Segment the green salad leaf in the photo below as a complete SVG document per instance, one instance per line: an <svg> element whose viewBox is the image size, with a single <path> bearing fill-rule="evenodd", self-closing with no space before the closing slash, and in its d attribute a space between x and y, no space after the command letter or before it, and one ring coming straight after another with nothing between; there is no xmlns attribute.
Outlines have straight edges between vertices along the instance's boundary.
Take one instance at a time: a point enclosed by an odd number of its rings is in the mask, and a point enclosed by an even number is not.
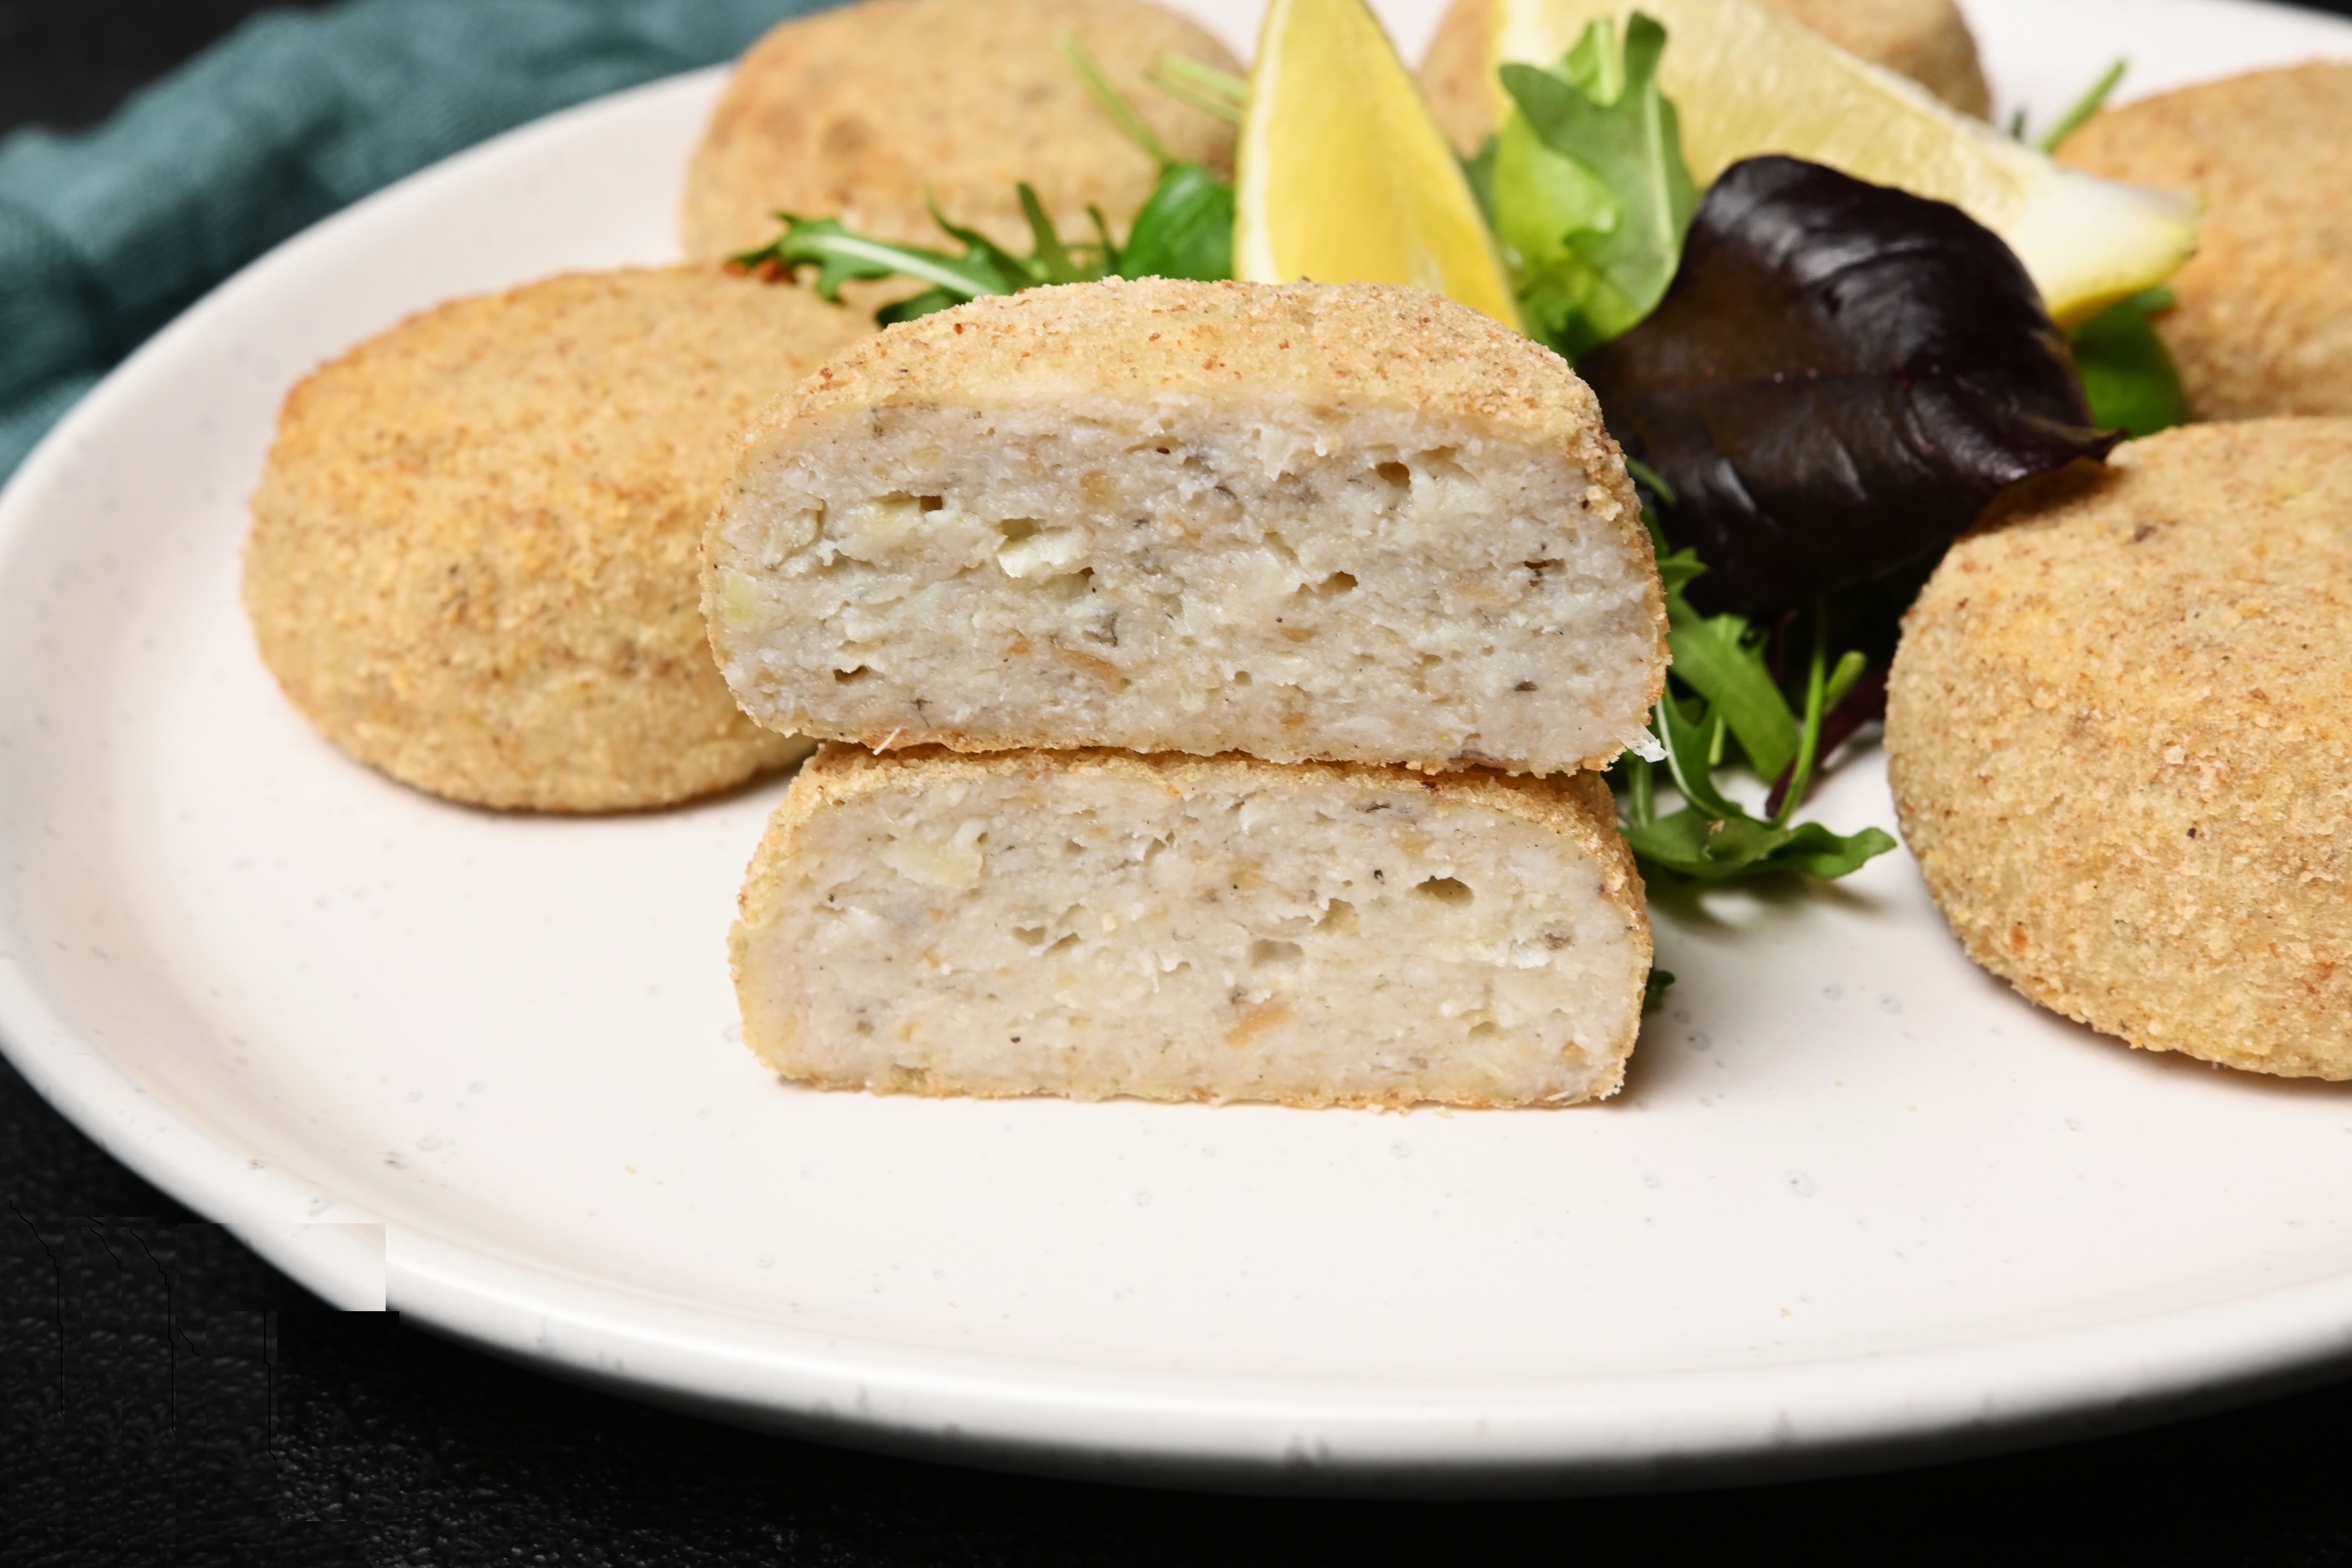
<svg viewBox="0 0 2352 1568"><path fill-rule="evenodd" d="M1089 207L1095 237L1079 242L1061 237L1032 186L1024 182L1016 189L1034 247L1029 256L1017 256L979 231L950 221L931 197L930 215L942 232L963 246L961 254L859 236L833 217L811 218L779 211L784 232L772 245L730 258L747 271L796 278L813 268L812 285L824 299L835 302L845 282L907 278L930 286L875 313L884 327L992 295L1006 295L1031 288L1119 277L1221 280L1232 277L1233 188L1201 164L1174 160L1133 106L1070 34L1063 33L1056 46L1117 125L1160 166L1160 177L1130 224L1126 247L1116 245L1100 211ZM1155 66L1154 82L1181 84L1186 100L1214 112L1243 85L1213 68L1164 54Z"/></svg>
<svg viewBox="0 0 2352 1568"><path fill-rule="evenodd" d="M1790 706L1754 650L1758 639L1746 617L1731 614L1704 617L1679 591L1670 595L1668 643L1675 676L1709 704L1741 747L1753 770L1764 779L1776 779L1795 760L1800 745L1798 725Z"/></svg>
<svg viewBox="0 0 2352 1568"><path fill-rule="evenodd" d="M1248 98L1247 81L1190 58L1163 50L1156 58L1145 79L1164 92L1195 109L1238 126Z"/></svg>
<svg viewBox="0 0 2352 1568"><path fill-rule="evenodd" d="M1842 837L1820 823L1794 823L1822 757L1829 717L1854 692L1866 668L1864 655L1850 651L1830 660L1827 604L1815 606L1811 656L1798 712L1766 660L1767 636L1739 615L1700 616L1681 590L1706 569L1688 549L1667 553L1655 521L1645 509L1665 587L1673 666L1651 722L1669 783L1685 804L1664 816L1657 810L1658 763L1629 752L1612 768L1612 781L1622 784L1621 827L1643 868L1711 882L1790 872L1826 879L1842 877L1895 847L1894 837L1874 826ZM1774 783L1773 801L1760 817L1727 795L1714 776L1734 742L1755 775ZM1671 490L1640 464L1630 464L1645 488L1671 505Z"/></svg>
<svg viewBox="0 0 2352 1568"><path fill-rule="evenodd" d="M943 232L965 247L961 254L885 241L855 234L835 218L810 219L778 212L785 232L770 246L732 258L734 264L751 271L794 275L814 267L813 285L821 297L835 302L845 282L903 277L930 284L925 290L875 312L882 325L910 320L983 296L1010 294L1031 287L1099 279L1116 268L1120 257L1097 213L1095 240L1067 243L1055 232L1033 188L1024 183L1016 188L1034 247L1029 257L1017 256L975 229L951 223L931 201L931 215Z"/></svg>
<svg viewBox="0 0 2352 1568"><path fill-rule="evenodd" d="M1128 243L1113 269L1118 276L1129 279L1150 277L1211 281L1232 278L1235 200L1233 187L1196 163L1169 165L1130 226Z"/></svg>
<svg viewBox="0 0 2352 1568"><path fill-rule="evenodd" d="M1230 279L1235 209L1233 187L1202 164L1175 160L1133 106L1070 32L1058 36L1056 47L1109 117L1160 169L1159 180L1130 224L1125 251L1113 254L1109 274L1129 279L1153 277L1208 281ZM1203 111L1237 121L1247 84L1209 67L1163 50L1146 77L1154 85Z"/></svg>
<svg viewBox="0 0 2352 1568"><path fill-rule="evenodd" d="M2070 334L2070 343L2095 424L2105 429L2122 428L2136 438L2189 421L2190 414L2177 368L2153 324L2152 317L2172 305L2174 296L2168 289L2153 289L2126 299L2076 326Z"/></svg>
<svg viewBox="0 0 2352 1568"><path fill-rule="evenodd" d="M2125 77L2128 68L2128 59L2119 58L2111 63L2042 135L2035 139L2028 136L2025 110L2016 110L2008 131L2013 141L2031 142L2043 153L2053 153L2105 106Z"/></svg>
<svg viewBox="0 0 2352 1568"><path fill-rule="evenodd" d="M2155 329L2151 319L2175 302L2171 290L2158 287L2120 301L2074 328L2068 337L2095 424L2108 429L2121 428L2136 439L2189 421L2190 414L2175 363ZM2104 107L2125 77L2128 61L2118 58L2035 142L2043 153L2053 153ZM2011 123L2011 134L2021 141L2027 137L2022 110Z"/></svg>
<svg viewBox="0 0 2352 1568"><path fill-rule="evenodd" d="M1628 21L1621 49L1612 21L1595 20L1554 69L1507 63L1499 74L1516 106L1500 132L1470 164L1471 175L1507 253L1525 320L1535 335L1570 358L1624 331L1653 310L1675 275L1698 192L1681 154L1677 112L1656 81L1666 29L1638 11Z"/></svg>
<svg viewBox="0 0 2352 1568"><path fill-rule="evenodd" d="M1657 968L1654 964L1645 980L1643 999L1642 1011L1645 1016L1662 1009L1666 992L1675 983L1675 973Z"/></svg>

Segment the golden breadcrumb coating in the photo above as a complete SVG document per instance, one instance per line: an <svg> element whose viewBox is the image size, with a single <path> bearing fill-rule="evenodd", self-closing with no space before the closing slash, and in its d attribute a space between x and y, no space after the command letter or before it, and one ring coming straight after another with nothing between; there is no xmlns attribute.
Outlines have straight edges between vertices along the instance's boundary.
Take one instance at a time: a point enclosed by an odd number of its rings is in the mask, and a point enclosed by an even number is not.
<svg viewBox="0 0 2352 1568"><path fill-rule="evenodd" d="M976 300L865 339L837 354L761 417L761 431L847 411L966 402L1020 407L1076 399L1129 401L1154 397L1218 399L1255 384L1279 381L1300 404L1398 408L1560 447L1589 472L1608 473L1623 484L1621 528L1628 541L1643 536L1637 504L1592 393L1561 358L1527 337L1425 289L1392 284L1281 285L1149 279L1051 287Z"/></svg>
<svg viewBox="0 0 2352 1568"><path fill-rule="evenodd" d="M2178 304L2157 319L2159 332L2177 361L2192 410L2199 418L2232 421L2284 415L2352 416L2352 63L2312 63L2192 86L2137 101L2098 115L2063 146L2061 161L2105 178L2194 193L2206 203L2198 251L2170 282Z"/></svg>
<svg viewBox="0 0 2352 1568"><path fill-rule="evenodd" d="M1971 957L2036 1002L2142 1047L2285 1076L2352 1079L2352 420L2283 420L2184 427L2120 447L2106 469L2085 464L2020 489L1954 547L1908 616L1890 685L1886 742L1902 828L1933 893Z"/></svg>
<svg viewBox="0 0 2352 1568"><path fill-rule="evenodd" d="M1120 233L1157 181L1158 169L1102 110L1055 47L1057 35L1069 30L1128 96L1175 158L1231 173L1234 128L1149 86L1143 74L1162 50L1237 73L1231 54L1197 25L1140 0L866 0L780 25L753 45L740 63L690 163L680 231L687 256L713 262L772 242L779 231L773 213L840 217L850 228L884 239L951 247L927 208L928 186L946 216L1024 254L1032 247L1015 183L1030 182L1065 238L1091 235L1090 204Z"/></svg>
<svg viewBox="0 0 2352 1568"><path fill-rule="evenodd" d="M1910 78L1955 108L1980 118L1990 114L1990 96L1972 37L1954 0L1758 0L1759 4L1821 35L1847 52ZM1486 75L1492 0L1454 0L1433 37L1420 71L1423 90L1442 129L1460 150L1471 153L1496 126L1495 102Z"/></svg>
<svg viewBox="0 0 2352 1568"><path fill-rule="evenodd" d="M562 276L497 296L452 301L411 318L310 375L289 394L252 510L244 595L262 656L291 700L336 745L407 784L458 800L498 807L594 812L660 805L721 788L803 753L806 742L763 731L740 715L710 659L698 600L698 542L732 459L730 437L781 390L870 325L805 293L697 268Z"/></svg>
<svg viewBox="0 0 2352 1568"><path fill-rule="evenodd" d="M1393 768L1079 751L959 754L927 746L882 755L827 744L793 781L749 870L730 945L747 1045L780 1073L827 1088L914 1093L1270 1100L1296 1106L1559 1105L1614 1093L1634 1045L1652 951L1643 890L1604 784L1591 773L1535 780L1473 771L1428 778Z"/></svg>
<svg viewBox="0 0 2352 1568"><path fill-rule="evenodd" d="M1550 772L1604 763L1639 738L1664 670L1663 599L1637 501L1591 393L1557 354L1475 312L1411 287L1139 281L1066 286L980 300L856 343L779 403L751 435L707 542L706 605L719 666L748 712L771 727L880 747L931 742L973 752L1080 746Z"/></svg>

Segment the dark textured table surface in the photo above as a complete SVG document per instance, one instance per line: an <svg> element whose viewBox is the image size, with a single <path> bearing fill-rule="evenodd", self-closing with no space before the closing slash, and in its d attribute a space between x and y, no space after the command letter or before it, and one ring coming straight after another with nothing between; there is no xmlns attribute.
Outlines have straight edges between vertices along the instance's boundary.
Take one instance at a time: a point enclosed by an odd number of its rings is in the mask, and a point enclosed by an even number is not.
<svg viewBox="0 0 2352 1568"><path fill-rule="evenodd" d="M1161 1493L986 1474L747 1435L551 1381L372 1314L337 1315L101 1152L0 1067L0 1564L67 1565L779 1564L1123 1564L1454 1562L1623 1553L1670 1560L1782 1549L1830 1561L2352 1565L2352 1382L2093 1442L1874 1477L1661 1497L1526 1502L1303 1501ZM258 7L242 0L0 0L0 125L83 125Z"/></svg>

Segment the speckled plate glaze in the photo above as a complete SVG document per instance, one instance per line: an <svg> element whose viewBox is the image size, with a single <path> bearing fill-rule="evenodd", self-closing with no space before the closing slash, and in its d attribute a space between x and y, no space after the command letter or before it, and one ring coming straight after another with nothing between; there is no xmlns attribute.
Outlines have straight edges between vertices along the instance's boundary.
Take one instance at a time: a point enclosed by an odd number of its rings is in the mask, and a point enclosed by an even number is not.
<svg viewBox="0 0 2352 1568"><path fill-rule="evenodd" d="M401 184L257 262L140 352L67 419L0 498L0 1023L21 1070L110 1151L339 1303L374 1304L541 1366L740 1420L975 1459L1162 1480L1293 1487L1600 1487L1883 1462L2086 1426L2309 1372L2352 1349L2352 1093L2140 1055L2033 1010L1965 963L1900 853L1831 891L1660 904L1660 957L1681 978L1615 1102L1558 1112L1379 1115L1261 1108L882 1100L783 1086L738 1044L722 947L737 881L780 785L667 814L603 820L507 819L436 803L350 763L290 711L255 658L236 602L238 542L278 399L308 368L419 307L562 269L664 259L685 158L720 79L705 72L556 116ZM2132 56L2138 90L2315 54L2352 57L2352 26L2223 0L1984 0L1969 6L2004 97L2045 119L2116 52ZM1839 826L1893 823L1880 766L1867 754L1833 779L1818 809ZM1434 2L1391 8L1409 54L1434 23ZM1245 51L1250 5L1199 6Z"/></svg>

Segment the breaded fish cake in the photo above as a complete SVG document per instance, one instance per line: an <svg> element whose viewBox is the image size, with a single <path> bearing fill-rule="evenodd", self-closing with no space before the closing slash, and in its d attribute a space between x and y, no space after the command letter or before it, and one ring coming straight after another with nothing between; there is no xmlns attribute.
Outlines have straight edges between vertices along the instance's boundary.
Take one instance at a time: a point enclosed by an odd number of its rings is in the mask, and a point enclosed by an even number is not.
<svg viewBox="0 0 2352 1568"><path fill-rule="evenodd" d="M1822 36L1853 55L1912 79L1953 107L1981 118L1990 112L1990 96L1972 37L1954 0L1757 0L1758 4ZM1486 65L1491 25L1491 0L1453 0L1430 44L1420 72L1423 90L1440 126L1461 151L1471 153L1498 126Z"/></svg>
<svg viewBox="0 0 2352 1568"><path fill-rule="evenodd" d="M777 1071L826 1087L951 1094L1274 1100L1294 1105L1558 1105L1614 1093L1636 1038L1652 948L1643 889L1598 776L1513 780L1480 771L1427 778L1392 768L1076 752L960 755L931 749L881 757L829 745L796 778L751 866L730 946L746 1043Z"/></svg>
<svg viewBox="0 0 2352 1568"><path fill-rule="evenodd" d="M732 459L730 439L770 397L870 325L810 294L698 268L572 275L427 310L306 377L289 396L252 509L244 595L262 656L297 708L352 756L421 789L484 806L591 812L656 805L709 792L801 755L807 743L761 729L740 715L710 659L698 597L698 542Z"/></svg>
<svg viewBox="0 0 2352 1568"><path fill-rule="evenodd" d="M2105 469L2083 465L2023 487L1953 548L1909 614L1891 679L1885 744L1903 830L1936 899L1971 957L2032 1000L2132 1043L2273 1074L2352 1079L2352 420L2281 420L2183 427L2120 447Z"/></svg>
<svg viewBox="0 0 2352 1568"><path fill-rule="evenodd" d="M810 217L838 216L850 228L881 238L936 247L948 243L927 208L927 186L946 216L1026 255L1031 236L1017 202L1016 183L1029 182L1065 237L1091 235L1090 205L1119 233L1154 185L1159 172L1097 103L1056 48L1056 36L1069 30L1124 91L1175 158L1231 172L1234 129L1148 86L1143 73L1162 50L1237 72L1230 53L1197 25L1140 0L866 0L776 26L744 54L689 164L680 232L688 258L718 261L772 241L778 209Z"/></svg>
<svg viewBox="0 0 2352 1568"><path fill-rule="evenodd" d="M1086 746L1547 773L1602 764L1647 736L1643 722L1664 679L1663 595L1637 501L1591 393L1559 357L1510 329L1422 289L1369 284L1280 286L1150 280L1063 286L978 301L894 328L844 353L774 408L748 440L706 546L712 647L744 710L772 728L877 746L935 742L971 752Z"/></svg>
<svg viewBox="0 0 2352 1568"><path fill-rule="evenodd" d="M2201 84L2143 100L2100 114L2063 147L2062 161L2105 178L2196 193L2206 202L2198 252L2171 280L2178 304L2157 318L2158 330L2177 361L2192 410L2200 419L2233 420L2284 415L2352 416L2352 63L2313 63Z"/></svg>

